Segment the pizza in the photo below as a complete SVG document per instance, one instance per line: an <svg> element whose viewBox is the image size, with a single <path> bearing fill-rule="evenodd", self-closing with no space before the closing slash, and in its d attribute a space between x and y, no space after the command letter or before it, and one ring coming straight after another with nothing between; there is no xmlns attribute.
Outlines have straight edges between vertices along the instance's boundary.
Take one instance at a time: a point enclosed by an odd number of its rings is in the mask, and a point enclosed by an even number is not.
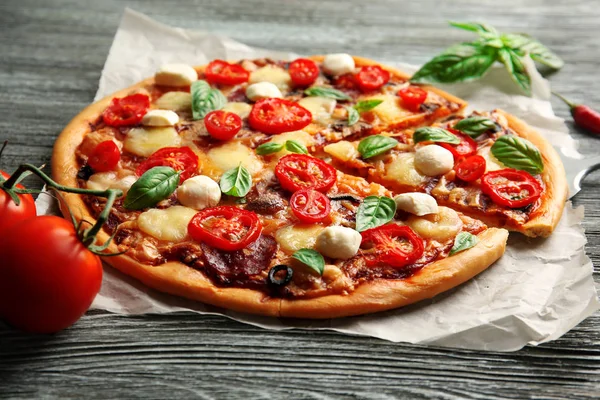
<svg viewBox="0 0 600 400"><path fill-rule="evenodd" d="M370 60L341 53L286 61L263 59L232 61L215 60L199 68L183 64L166 64L152 77L92 104L75 117L56 140L52 161L53 178L61 184L97 190L120 189L124 194L112 206L100 240L111 240L108 250L119 255L104 258L107 263L159 291L242 312L273 316L322 319L364 314L401 307L434 296L466 282L493 264L504 253L509 229L532 237L550 235L560 219L566 198L566 178L558 155L538 133L516 118L500 110L465 113L466 102L434 87L410 84L409 75ZM103 197L65 193L62 207L66 217L69 210L81 221L94 222L107 204Z"/></svg>

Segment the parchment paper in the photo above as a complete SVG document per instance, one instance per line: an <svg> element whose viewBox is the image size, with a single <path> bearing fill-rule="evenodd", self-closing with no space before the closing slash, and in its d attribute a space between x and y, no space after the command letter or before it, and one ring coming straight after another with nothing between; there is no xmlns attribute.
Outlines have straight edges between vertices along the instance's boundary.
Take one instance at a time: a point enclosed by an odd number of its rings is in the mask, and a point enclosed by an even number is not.
<svg viewBox="0 0 600 400"><path fill-rule="evenodd" d="M102 288L92 307L122 314L165 313L179 311L190 311L206 314L220 314L241 322L276 330L296 328L311 329L329 329L350 334L371 336L391 341L438 345L448 347L502 351L514 351L528 344L537 344L558 338L599 308L597 293L592 276L592 265L584 250L586 239L581 225L583 207L573 209L569 203L558 227L549 239L533 239L511 233L506 253L498 262L474 279L433 299L401 309L364 316L321 321L276 319L233 312L157 292L146 287L106 265ZM265 56L288 59L296 55L252 48L228 38L204 32L168 27L127 8L117 32L102 73L96 100L154 74L163 63L176 62L200 65L216 58L235 59ZM481 110L501 108L522 118L541 132L554 144L577 156L576 142L568 136L568 131L562 120L554 115L550 104L548 83L532 69L534 98L522 97L502 68L495 68L483 80L474 83L446 86L445 89L469 101L472 107ZM38 201L39 213L57 213L53 199L42 194ZM415 66L399 64L399 68L412 73Z"/></svg>

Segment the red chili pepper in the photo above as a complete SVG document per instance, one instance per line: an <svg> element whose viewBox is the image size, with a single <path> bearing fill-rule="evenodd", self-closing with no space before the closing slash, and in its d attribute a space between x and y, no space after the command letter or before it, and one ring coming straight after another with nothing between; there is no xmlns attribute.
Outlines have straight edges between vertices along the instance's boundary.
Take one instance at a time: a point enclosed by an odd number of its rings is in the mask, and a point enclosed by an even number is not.
<svg viewBox="0 0 600 400"><path fill-rule="evenodd" d="M596 134L600 134L600 113L588 106L580 104L576 104L571 102L558 93L551 92L565 102L569 107L574 121L576 125L592 133Z"/></svg>

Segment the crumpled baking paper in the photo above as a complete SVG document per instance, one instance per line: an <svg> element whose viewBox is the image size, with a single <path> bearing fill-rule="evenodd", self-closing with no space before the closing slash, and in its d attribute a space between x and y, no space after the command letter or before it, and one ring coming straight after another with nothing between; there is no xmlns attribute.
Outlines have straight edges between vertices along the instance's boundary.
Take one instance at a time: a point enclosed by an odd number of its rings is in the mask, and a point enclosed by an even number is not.
<svg viewBox="0 0 600 400"><path fill-rule="evenodd" d="M586 238L582 227L583 207L572 209L570 202L554 234L549 239L533 239L511 233L506 253L498 262L469 282L429 300L400 309L363 316L326 320L295 320L256 316L222 309L155 291L106 265L102 289L91 307L121 314L166 313L180 311L223 315L235 320L269 329L327 329L350 334L370 336L393 341L461 348L500 351L514 351L528 344L538 344L558 338L598 309L600 305L592 276L592 263L585 253ZM263 57L290 59L296 55L253 48L227 38L206 32L186 30L163 25L142 14L127 9L115 37L102 73L96 100L152 75L163 63L182 62L193 65L202 65L215 58L232 59ZM483 110L501 108L520 117L536 128L552 142L577 158L576 142L569 136L564 121L554 115L550 104L548 83L529 65L533 78L533 98L523 97L502 68L495 68L482 80L472 83L449 85L443 88L469 101L472 107ZM40 213L58 213L53 197L42 195L37 202ZM397 64L399 68L411 72L417 69L414 65Z"/></svg>

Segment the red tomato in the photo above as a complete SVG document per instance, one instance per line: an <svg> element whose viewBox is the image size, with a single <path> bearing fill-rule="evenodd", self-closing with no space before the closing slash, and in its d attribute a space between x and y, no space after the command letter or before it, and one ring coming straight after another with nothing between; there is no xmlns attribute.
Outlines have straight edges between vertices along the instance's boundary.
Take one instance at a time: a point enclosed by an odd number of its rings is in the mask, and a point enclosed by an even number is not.
<svg viewBox="0 0 600 400"><path fill-rule="evenodd" d="M181 172L180 178L180 182L182 182L194 175L197 171L198 167L198 156L188 147L166 147L158 150L138 166L136 173L139 177L148 170L157 166L167 166Z"/></svg>
<svg viewBox="0 0 600 400"><path fill-rule="evenodd" d="M55 216L41 216L23 221L11 227L9 235L5 235L0 242L0 252L2 260L0 264L0 315L9 323L22 330L41 333L52 333L67 328L78 320L87 310L100 289L102 278L102 267L100 259L82 244L72 224L66 220Z"/></svg>
<svg viewBox="0 0 600 400"><path fill-rule="evenodd" d="M193 217L188 226L188 231L194 240L205 243L220 250L231 251L243 249L258 239L262 231L262 224L258 217L255 213L231 206L219 206L201 210Z"/></svg>
<svg viewBox="0 0 600 400"><path fill-rule="evenodd" d="M293 212L296 217L303 222L310 223L320 222L328 216L330 212L330 201L328 197L322 193L313 189L302 189L293 194L290 200L290 204Z"/></svg>
<svg viewBox="0 0 600 400"><path fill-rule="evenodd" d="M293 82L296 86L309 86L316 80L319 75L319 69L316 63L309 59L304 59L300 58L292 62L289 66L289 71L291 78Z"/></svg>
<svg viewBox="0 0 600 400"><path fill-rule="evenodd" d="M409 86L398 91L398 95L402 99L403 107L411 111L415 112L419 111L420 107L425 101L427 97L427 92L424 90L416 86Z"/></svg>
<svg viewBox="0 0 600 400"><path fill-rule="evenodd" d="M237 114L230 112L219 110L217 111L213 111L207 114L204 119L205 126L209 134L214 138L220 140L228 140L233 138L238 133L242 126L242 119Z"/></svg>
<svg viewBox="0 0 600 400"><path fill-rule="evenodd" d="M310 124L312 120L312 114L308 110L296 103L291 101L277 98L267 98L259 100L255 103L249 115L249 123L252 128L259 131L270 134L278 134L286 132L299 130Z"/></svg>
<svg viewBox="0 0 600 400"><path fill-rule="evenodd" d="M111 140L107 140L97 145L88 159L88 165L96 172L107 172L115 169L121 157L120 151L117 145Z"/></svg>
<svg viewBox="0 0 600 400"><path fill-rule="evenodd" d="M0 189L0 232L21 221L36 216L36 208L34 198L29 194L19 194L20 203L18 207L12 199L4 190ZM0 173L5 180L9 178L10 176L1 170ZM17 185L16 188L24 189L23 185Z"/></svg>
<svg viewBox="0 0 600 400"><path fill-rule="evenodd" d="M504 169L502 170L489 172L482 176L481 181L481 188L484 194L488 195L496 204L511 208L518 208L526 206L535 202L541 195L543 189L540 183L527 172L513 169Z"/></svg>
<svg viewBox="0 0 600 400"><path fill-rule="evenodd" d="M452 129L447 129L462 141L457 145L446 143L436 143L452 152L454 156L455 160L474 154L477 150L477 144L472 138L467 135L463 134L456 130Z"/></svg>
<svg viewBox="0 0 600 400"><path fill-rule="evenodd" d="M356 89L356 82L355 78L353 74L345 74L335 78L334 82L334 86L341 89Z"/></svg>
<svg viewBox="0 0 600 400"><path fill-rule="evenodd" d="M148 96L143 94L136 94L121 98L114 98L109 106L104 111L102 115L103 120L106 125L118 127L138 124L146 113L150 105L150 100Z"/></svg>
<svg viewBox="0 0 600 400"><path fill-rule="evenodd" d="M375 90L380 88L389 81L390 77L390 73L378 66L372 65L374 66L365 66L361 68L355 77L356 82L361 90L361 91L365 92Z"/></svg>
<svg viewBox="0 0 600 400"><path fill-rule="evenodd" d="M460 179L467 182L471 182L475 181L481 177L485 173L486 167L486 159L479 155L474 155L466 158L458 163L455 168L456 176Z"/></svg>
<svg viewBox="0 0 600 400"><path fill-rule="evenodd" d="M402 226L392 223L367 230L361 233L362 237L361 247L364 248L362 252L368 265L373 266L382 264L386 264L396 268L400 268L413 263L421 257L424 251L424 244L422 239L408 226Z"/></svg>
<svg viewBox="0 0 600 400"><path fill-rule="evenodd" d="M227 85L235 85L247 82L249 78L249 72L244 69L241 65L228 63L222 60L214 60L207 65L205 72L205 78L211 83Z"/></svg>
<svg viewBox="0 0 600 400"><path fill-rule="evenodd" d="M291 192L295 192L299 190L311 188L321 192L325 192L334 185L337 178L336 171L332 166L317 158L301 154L291 154L281 158L275 168L275 173L282 187Z"/></svg>

